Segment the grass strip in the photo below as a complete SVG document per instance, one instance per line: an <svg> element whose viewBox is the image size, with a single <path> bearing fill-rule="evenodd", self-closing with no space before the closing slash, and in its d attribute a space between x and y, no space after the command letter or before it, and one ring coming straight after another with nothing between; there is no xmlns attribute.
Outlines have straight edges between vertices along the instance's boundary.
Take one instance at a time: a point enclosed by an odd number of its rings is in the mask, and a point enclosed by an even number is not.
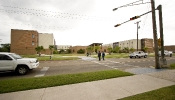
<svg viewBox="0 0 175 100"><path fill-rule="evenodd" d="M124 98L118 100L174 100L175 98L175 85L167 87L166 87L155 90L148 92L147 92L140 94Z"/></svg>
<svg viewBox="0 0 175 100"><path fill-rule="evenodd" d="M75 57L52 57L52 60L50 60L50 57L38 57L36 58L40 61L53 61L66 60L76 60L81 58Z"/></svg>
<svg viewBox="0 0 175 100"><path fill-rule="evenodd" d="M50 56L40 56L40 57L36 55L22 55L22 57L27 58L36 58L40 61L50 61ZM56 56L52 56L52 61L66 60L76 60L81 58L75 57L70 57L72 56L68 57Z"/></svg>
<svg viewBox="0 0 175 100"><path fill-rule="evenodd" d="M170 65L170 69L175 69L175 63L171 64Z"/></svg>
<svg viewBox="0 0 175 100"><path fill-rule="evenodd" d="M57 86L72 84L86 82L101 80L107 79L120 77L134 75L130 73L117 70L108 70L106 71L90 72L74 74L69 74L53 76L49 76L33 78L27 78L15 79L5 80L1 80L0 85L0 93L5 93L19 91L35 89L50 87Z"/></svg>

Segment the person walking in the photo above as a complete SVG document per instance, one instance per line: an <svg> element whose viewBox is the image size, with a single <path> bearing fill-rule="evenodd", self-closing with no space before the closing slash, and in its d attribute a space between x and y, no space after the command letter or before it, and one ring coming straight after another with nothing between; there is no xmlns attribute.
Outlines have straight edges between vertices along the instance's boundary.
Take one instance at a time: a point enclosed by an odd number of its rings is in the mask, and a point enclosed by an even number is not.
<svg viewBox="0 0 175 100"><path fill-rule="evenodd" d="M101 52L99 50L98 54L99 62L101 59Z"/></svg>
<svg viewBox="0 0 175 100"><path fill-rule="evenodd" d="M102 58L104 61L105 54L103 50L102 53Z"/></svg>

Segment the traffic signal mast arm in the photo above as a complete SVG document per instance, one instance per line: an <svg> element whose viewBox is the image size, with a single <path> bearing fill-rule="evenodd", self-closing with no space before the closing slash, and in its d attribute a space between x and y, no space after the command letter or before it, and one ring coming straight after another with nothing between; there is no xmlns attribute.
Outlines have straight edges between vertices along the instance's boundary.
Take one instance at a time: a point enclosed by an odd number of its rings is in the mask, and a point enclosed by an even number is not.
<svg viewBox="0 0 175 100"><path fill-rule="evenodd" d="M132 20L134 20L141 17L142 16L147 14L153 11L149 11L145 13L138 16L133 16L135 17L129 18L131 19L120 24L115 25L114 27L118 27L119 26Z"/></svg>

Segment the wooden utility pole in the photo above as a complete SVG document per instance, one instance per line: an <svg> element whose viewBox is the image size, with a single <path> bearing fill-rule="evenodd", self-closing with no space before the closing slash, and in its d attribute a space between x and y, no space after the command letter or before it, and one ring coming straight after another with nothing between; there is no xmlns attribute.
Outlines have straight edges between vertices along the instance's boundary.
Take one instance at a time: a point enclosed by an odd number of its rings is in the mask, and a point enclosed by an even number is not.
<svg viewBox="0 0 175 100"><path fill-rule="evenodd" d="M167 62L165 57L164 56L164 43L163 30L163 24L162 11L162 5L159 5L157 8L158 11L159 9L159 22L160 32L161 46L161 57L160 62L162 67L164 66L162 65L167 65Z"/></svg>
<svg viewBox="0 0 175 100"><path fill-rule="evenodd" d="M155 8L155 2L154 1L156 0L151 0L152 16L152 18L153 30L154 44L155 58L155 67L156 69L160 69L159 61L158 48L157 34L156 21Z"/></svg>
<svg viewBox="0 0 175 100"><path fill-rule="evenodd" d="M134 24L137 24L137 52L138 50L138 32L139 26L139 22L142 22L140 21L139 21Z"/></svg>

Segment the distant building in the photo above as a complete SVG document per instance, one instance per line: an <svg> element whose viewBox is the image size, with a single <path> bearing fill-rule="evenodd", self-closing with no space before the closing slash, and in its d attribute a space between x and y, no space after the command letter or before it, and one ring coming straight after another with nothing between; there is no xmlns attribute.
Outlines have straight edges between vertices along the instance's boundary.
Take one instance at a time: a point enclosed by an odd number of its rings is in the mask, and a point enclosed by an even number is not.
<svg viewBox="0 0 175 100"><path fill-rule="evenodd" d="M49 48L50 45L53 45L56 49L56 43L54 37L55 36L51 33L39 33L39 44L38 42L39 46L43 46L43 47L45 50L40 53L45 54L52 54L51 50Z"/></svg>
<svg viewBox="0 0 175 100"><path fill-rule="evenodd" d="M113 43L108 43L110 44L104 44L101 46L108 48L110 47L113 48Z"/></svg>
<svg viewBox="0 0 175 100"><path fill-rule="evenodd" d="M173 51L171 52L175 53L175 45L166 45L165 47L164 45L164 50Z"/></svg>
<svg viewBox="0 0 175 100"><path fill-rule="evenodd" d="M85 50L86 53L87 50L85 49L89 46L72 46L70 47L71 53L77 53L77 51L81 49Z"/></svg>
<svg viewBox="0 0 175 100"><path fill-rule="evenodd" d="M113 48L117 47L118 46L119 48L119 42L114 42L113 44Z"/></svg>
<svg viewBox="0 0 175 100"><path fill-rule="evenodd" d="M67 49L71 49L69 48L73 46L69 45L57 45L57 50L60 51L62 49L66 51Z"/></svg>
<svg viewBox="0 0 175 100"><path fill-rule="evenodd" d="M49 49L50 44L51 45L55 45L55 42L54 37L52 33L48 34L49 33L39 33L39 44L38 42L39 46L43 46L45 50L46 49Z"/></svg>
<svg viewBox="0 0 175 100"><path fill-rule="evenodd" d="M38 32L35 30L25 30L11 29L11 46L10 50L11 49L10 51L14 53L21 54L36 54L36 50L35 49L38 45Z"/></svg>
<svg viewBox="0 0 175 100"><path fill-rule="evenodd" d="M147 47L148 48L147 52L153 52L153 39L152 39L145 38L141 39L141 47L144 52L144 47Z"/></svg>
<svg viewBox="0 0 175 100"><path fill-rule="evenodd" d="M45 50L46 51L42 51L42 53L46 54L50 54L49 45L55 45L56 42L55 42L53 34L47 34L39 33L35 30L23 30L15 29L11 29L11 52L19 54L37 54L37 53L35 49L38 46L43 46Z"/></svg>
<svg viewBox="0 0 175 100"><path fill-rule="evenodd" d="M128 49L134 48L132 49L137 50L137 39L130 39L132 40L128 40L116 42L113 43L113 48L116 48L114 47L119 46L122 51L124 48L130 48ZM138 50L140 50L144 51L144 47L147 47L148 48L147 52L153 52L153 39L144 38L142 39L138 39Z"/></svg>
<svg viewBox="0 0 175 100"><path fill-rule="evenodd" d="M119 46L121 49L122 50L127 47L127 48L131 49L132 48L136 50L137 50L137 39L132 39L130 40L120 41L119 44ZM138 50L141 50L141 41L142 40L138 39Z"/></svg>

